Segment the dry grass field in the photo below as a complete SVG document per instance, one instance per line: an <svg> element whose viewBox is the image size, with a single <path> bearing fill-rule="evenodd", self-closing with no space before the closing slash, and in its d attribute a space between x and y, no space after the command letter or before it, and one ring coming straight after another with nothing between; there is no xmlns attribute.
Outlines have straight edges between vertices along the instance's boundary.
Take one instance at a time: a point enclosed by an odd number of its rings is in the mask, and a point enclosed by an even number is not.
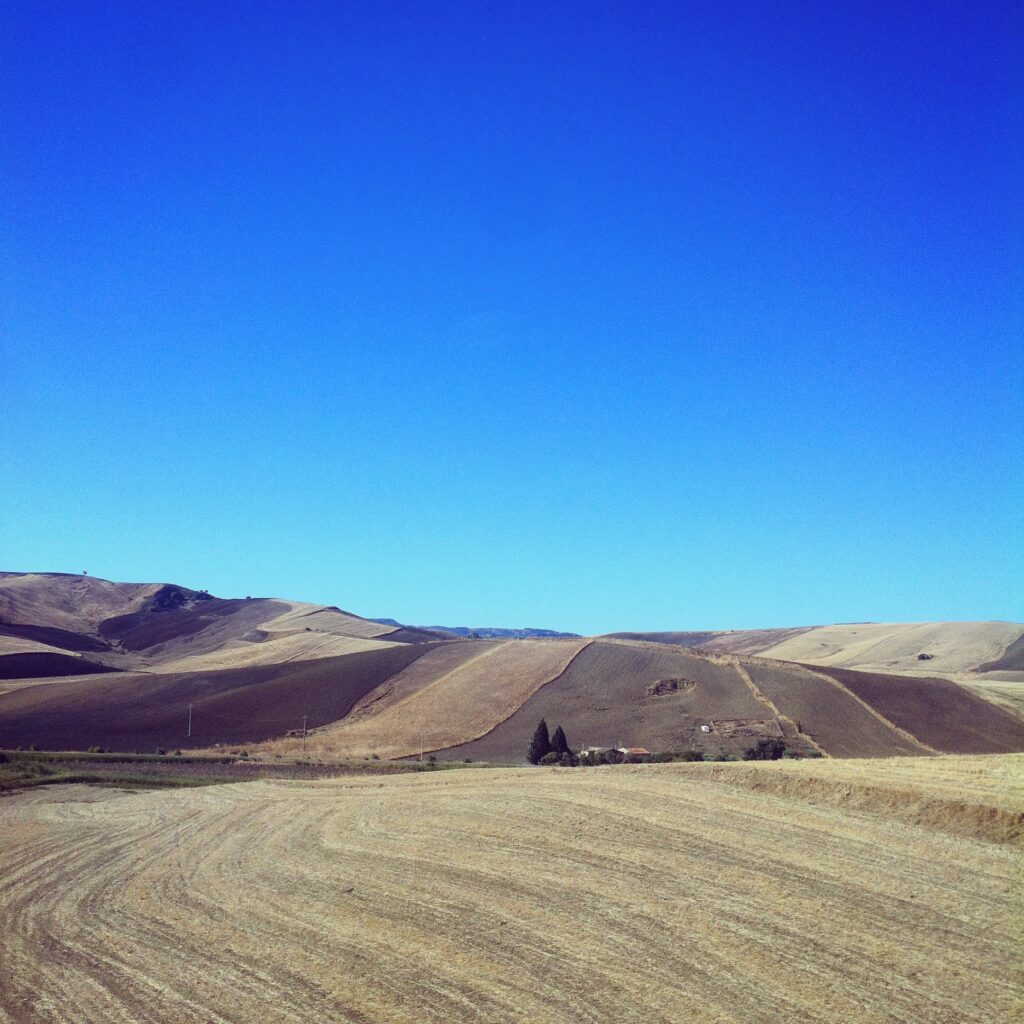
<svg viewBox="0 0 1024 1024"><path fill-rule="evenodd" d="M1012 1021L1022 1014L1024 756L919 758L882 761L476 770L311 782L259 782L182 791L134 793L53 787L0 799L0 979L0 1019L7 1024L123 1022L490 1022L494 1024L710 1022L839 1022L866 1024Z"/></svg>
<svg viewBox="0 0 1024 1024"><path fill-rule="evenodd" d="M906 624L860 623L822 626L784 638L755 652L776 659L890 673L934 676L965 673L1001 657L1006 649L1020 638L1024 630L1019 623L1001 622L931 622ZM929 656L924 660L918 659L921 654Z"/></svg>
<svg viewBox="0 0 1024 1024"><path fill-rule="evenodd" d="M610 634L614 638L644 640L734 655L759 655L785 661L834 666L892 674L954 677L963 683L979 673L984 674L1001 669L1014 671L1019 681L1024 681L1024 624L988 620L984 622L858 623L789 628L690 632L632 633Z"/></svg>
<svg viewBox="0 0 1024 1024"><path fill-rule="evenodd" d="M420 751L421 735L427 751L445 748L476 739L513 714L540 688L560 675L588 642L579 640L537 640L458 642L453 653L442 648L431 652L363 698L361 712L319 732L310 741L310 748L357 758L374 754L383 757L404 757ZM278 752L295 751L296 743L286 741L263 748Z"/></svg>

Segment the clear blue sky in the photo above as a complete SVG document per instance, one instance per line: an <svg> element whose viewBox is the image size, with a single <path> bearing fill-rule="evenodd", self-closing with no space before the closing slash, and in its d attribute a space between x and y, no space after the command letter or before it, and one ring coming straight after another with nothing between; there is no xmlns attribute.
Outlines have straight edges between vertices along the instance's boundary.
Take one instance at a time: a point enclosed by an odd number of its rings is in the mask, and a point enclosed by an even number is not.
<svg viewBox="0 0 1024 1024"><path fill-rule="evenodd" d="M0 8L0 312L0 568L88 572L119 580L170 580L223 595L286 595L418 623L533 625L579 630L745 627L853 620L1023 618L1024 380L1024 16L1020 2L939 3L46 3L10 0Z"/></svg>

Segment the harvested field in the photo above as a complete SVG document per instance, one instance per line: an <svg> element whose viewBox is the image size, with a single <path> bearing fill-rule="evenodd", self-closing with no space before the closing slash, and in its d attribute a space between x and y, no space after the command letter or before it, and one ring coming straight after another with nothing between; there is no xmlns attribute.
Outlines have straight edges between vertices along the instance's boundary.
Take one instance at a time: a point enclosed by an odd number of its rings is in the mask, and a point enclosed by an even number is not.
<svg viewBox="0 0 1024 1024"><path fill-rule="evenodd" d="M1024 632L1019 637L1006 647L1000 657L979 666L977 672L992 672L1005 671L1024 672Z"/></svg>
<svg viewBox="0 0 1024 1024"><path fill-rule="evenodd" d="M1022 625L1008 622L933 622L901 624L864 623L822 626L764 648L759 652L774 659L879 672L930 676L961 673L977 669L979 665L1001 657L1006 648L1024 633Z"/></svg>
<svg viewBox="0 0 1024 1024"><path fill-rule="evenodd" d="M1007 679L1001 678L1002 673L997 672L988 675L985 679L966 682L962 684L973 693L995 704L1019 718L1024 719L1024 681L1020 681L1015 678Z"/></svg>
<svg viewBox="0 0 1024 1024"><path fill-rule="evenodd" d="M364 702L359 715L319 732L311 749L323 747L357 758L375 753L383 757L405 757L420 751L421 733L425 750L436 750L475 739L518 710L538 688L559 675L587 642L578 640L516 640L496 643L489 641L458 641L434 650L420 672L413 667L406 678L391 680ZM287 750L287 744L273 746L274 750Z"/></svg>
<svg viewBox="0 0 1024 1024"><path fill-rule="evenodd" d="M531 736L539 720L544 717L551 728L562 723L574 745L641 745L651 750L682 750L691 746L740 751L750 742L722 742L718 736L702 737L699 725L717 719L765 719L765 705L756 699L733 663L719 662L672 646L597 639L589 644L557 679L540 689L517 712L480 739L445 751L445 756L501 761L522 761ZM696 685L653 695L647 689L660 681L682 678Z"/></svg>
<svg viewBox="0 0 1024 1024"><path fill-rule="evenodd" d="M998 753L1022 750L1024 746L1024 721L970 692L964 687L945 679L887 676L823 666L815 670L834 678L898 727L910 731L921 742L948 753Z"/></svg>
<svg viewBox="0 0 1024 1024"><path fill-rule="evenodd" d="M427 648L408 645L395 645L336 658L178 675L111 674L13 689L0 695L0 747L38 745L46 749L86 749L95 744L119 750L151 750L157 747L204 746L215 743L251 743L301 728L304 714L311 728L342 718L363 695L419 657ZM189 703L193 705L192 740L185 737Z"/></svg>
<svg viewBox="0 0 1024 1024"><path fill-rule="evenodd" d="M919 744L901 734L826 676L789 663L747 658L743 663L753 682L781 711L799 724L800 729L831 755L842 757L881 757L904 754L929 753Z"/></svg>
<svg viewBox="0 0 1024 1024"><path fill-rule="evenodd" d="M237 668L272 663L282 664L294 661L334 657L393 646L388 640L334 635L302 631L297 633L267 634L265 638L254 640L241 639L229 642L222 647L209 653L192 655L161 662L152 666L153 672L168 673L196 671L210 671L228 668Z"/></svg>
<svg viewBox="0 0 1024 1024"><path fill-rule="evenodd" d="M1009 832L979 826L987 810L1021 817L1024 807L1024 758L999 757L756 765L674 765L575 770L516 769L313 782L273 782L131 795L50 788L0 800L0 908L5 940L0 949L0 1018L15 1024L120 1020L162 1022L441 1022L640 1024L822 1022L852 1024L990 1024L1020 1015L1021 846ZM980 812L937 824L938 807L958 804Z"/></svg>

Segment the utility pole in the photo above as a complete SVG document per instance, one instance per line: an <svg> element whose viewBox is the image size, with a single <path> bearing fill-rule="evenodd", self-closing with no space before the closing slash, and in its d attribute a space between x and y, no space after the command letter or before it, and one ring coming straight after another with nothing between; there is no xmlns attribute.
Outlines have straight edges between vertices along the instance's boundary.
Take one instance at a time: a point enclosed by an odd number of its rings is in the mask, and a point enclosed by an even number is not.
<svg viewBox="0 0 1024 1024"><path fill-rule="evenodd" d="M303 731L302 736L303 742L302 749L304 753L306 749L306 725L308 716L304 715L303 718Z"/></svg>
<svg viewBox="0 0 1024 1024"><path fill-rule="evenodd" d="M420 733L420 748L419 761L422 762L423 758L424 748L423 731L421 728Z"/></svg>
<svg viewBox="0 0 1024 1024"><path fill-rule="evenodd" d="M188 725L187 736L191 738L192 711L193 705L190 703L188 707Z"/></svg>

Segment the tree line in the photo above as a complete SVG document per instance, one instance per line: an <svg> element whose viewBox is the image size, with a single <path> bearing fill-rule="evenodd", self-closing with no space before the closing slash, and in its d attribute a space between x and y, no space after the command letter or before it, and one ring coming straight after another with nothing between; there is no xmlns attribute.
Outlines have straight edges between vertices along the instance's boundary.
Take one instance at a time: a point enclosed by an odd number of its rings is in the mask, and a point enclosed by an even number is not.
<svg viewBox="0 0 1024 1024"><path fill-rule="evenodd" d="M651 755L631 755L614 748L589 755L575 753L569 745L564 728L559 724L551 735L546 720L542 718L535 729L527 750L527 760L534 765L557 765L566 767L628 763L664 763L674 761L727 761L738 760L732 755L724 752L708 756L700 751L692 750L656 753ZM761 739L743 752L743 760L777 760L783 758L821 757L817 752L802 752L789 748L783 740L775 737Z"/></svg>

